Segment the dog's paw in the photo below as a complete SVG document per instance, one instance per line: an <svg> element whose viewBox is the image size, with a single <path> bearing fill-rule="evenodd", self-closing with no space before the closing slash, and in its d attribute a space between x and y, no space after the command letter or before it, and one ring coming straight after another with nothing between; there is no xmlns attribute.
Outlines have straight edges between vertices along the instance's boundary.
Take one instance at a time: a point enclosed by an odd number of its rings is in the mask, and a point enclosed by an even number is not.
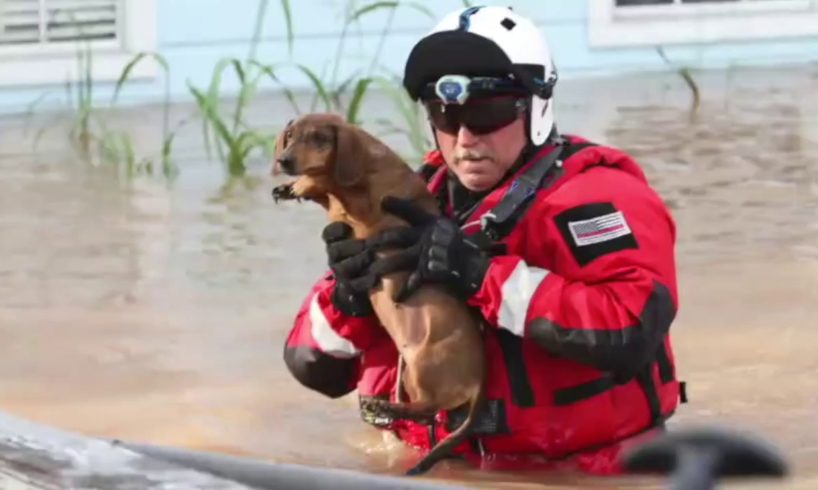
<svg viewBox="0 0 818 490"><path fill-rule="evenodd" d="M317 187L315 182L311 177L301 176L292 183L291 190L294 197L300 201L301 199L314 200L320 196L319 188Z"/></svg>
<svg viewBox="0 0 818 490"><path fill-rule="evenodd" d="M296 199L296 196L293 192L293 183L292 182L284 184L275 187L272 191L272 197L276 203L280 200L289 200Z"/></svg>

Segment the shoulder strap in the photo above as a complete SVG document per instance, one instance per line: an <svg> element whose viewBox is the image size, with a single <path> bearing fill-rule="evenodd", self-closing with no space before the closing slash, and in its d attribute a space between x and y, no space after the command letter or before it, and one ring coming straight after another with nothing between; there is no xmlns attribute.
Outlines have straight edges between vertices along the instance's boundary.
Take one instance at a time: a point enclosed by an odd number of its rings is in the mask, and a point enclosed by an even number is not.
<svg viewBox="0 0 818 490"><path fill-rule="evenodd" d="M569 144L565 146L561 155L561 159L564 161L568 159L575 154L584 149L590 147L598 146L597 144L589 142L582 142L584 143Z"/></svg>
<svg viewBox="0 0 818 490"><path fill-rule="evenodd" d="M502 199L496 206L481 217L481 233L492 241L497 241L511 232L516 224L522 217L530 206L531 200L538 190L550 187L557 179L562 168L562 162L586 147L596 146L592 143L585 143L571 144L563 140L557 143L557 147L533 164L524 172L512 182L510 187Z"/></svg>
<svg viewBox="0 0 818 490"><path fill-rule="evenodd" d="M424 163L415 171L425 182L429 182L433 175L439 170L439 166L428 163Z"/></svg>

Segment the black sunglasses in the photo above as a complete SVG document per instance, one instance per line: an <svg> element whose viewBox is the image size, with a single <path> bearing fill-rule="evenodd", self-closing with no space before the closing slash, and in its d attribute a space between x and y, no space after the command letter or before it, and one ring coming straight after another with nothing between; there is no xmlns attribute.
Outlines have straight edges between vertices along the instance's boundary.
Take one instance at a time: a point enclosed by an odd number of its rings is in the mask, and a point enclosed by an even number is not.
<svg viewBox="0 0 818 490"><path fill-rule="evenodd" d="M498 96L486 98L469 100L465 105L451 104L445 104L438 100L433 100L424 102L430 121L434 128L447 134L456 134L463 125L475 134L482 135L494 132L514 122L528 107L527 99L513 96Z"/></svg>

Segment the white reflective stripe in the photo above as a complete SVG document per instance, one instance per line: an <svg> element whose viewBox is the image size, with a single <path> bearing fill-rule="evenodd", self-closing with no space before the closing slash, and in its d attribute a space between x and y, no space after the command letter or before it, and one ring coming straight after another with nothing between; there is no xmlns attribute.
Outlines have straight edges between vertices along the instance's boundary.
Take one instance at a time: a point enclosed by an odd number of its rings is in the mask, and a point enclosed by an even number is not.
<svg viewBox="0 0 818 490"><path fill-rule="evenodd" d="M310 305L309 314L311 325L311 333L313 338L322 352L340 358L349 358L357 356L360 352L351 342L338 334L331 326L323 312L318 302L318 295L316 294L313 298Z"/></svg>
<svg viewBox="0 0 818 490"><path fill-rule="evenodd" d="M505 329L519 336L524 336L525 322L527 313L531 299L537 288L550 272L546 270L527 266L524 262L520 261L511 274L503 284L501 290L501 303L498 315L498 326Z"/></svg>

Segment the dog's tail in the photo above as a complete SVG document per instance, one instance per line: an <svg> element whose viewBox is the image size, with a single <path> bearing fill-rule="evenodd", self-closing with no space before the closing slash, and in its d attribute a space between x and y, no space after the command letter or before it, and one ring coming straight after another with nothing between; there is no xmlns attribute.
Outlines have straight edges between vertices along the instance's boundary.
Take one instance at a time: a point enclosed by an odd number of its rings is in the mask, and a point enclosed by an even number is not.
<svg viewBox="0 0 818 490"><path fill-rule="evenodd" d="M428 471L437 463L451 454L454 449L466 440L472 428L483 411L486 403L485 390L484 382L481 385L475 396L470 402L467 416L461 425L431 449L429 453L417 464L406 473L407 476L414 476L422 474Z"/></svg>

